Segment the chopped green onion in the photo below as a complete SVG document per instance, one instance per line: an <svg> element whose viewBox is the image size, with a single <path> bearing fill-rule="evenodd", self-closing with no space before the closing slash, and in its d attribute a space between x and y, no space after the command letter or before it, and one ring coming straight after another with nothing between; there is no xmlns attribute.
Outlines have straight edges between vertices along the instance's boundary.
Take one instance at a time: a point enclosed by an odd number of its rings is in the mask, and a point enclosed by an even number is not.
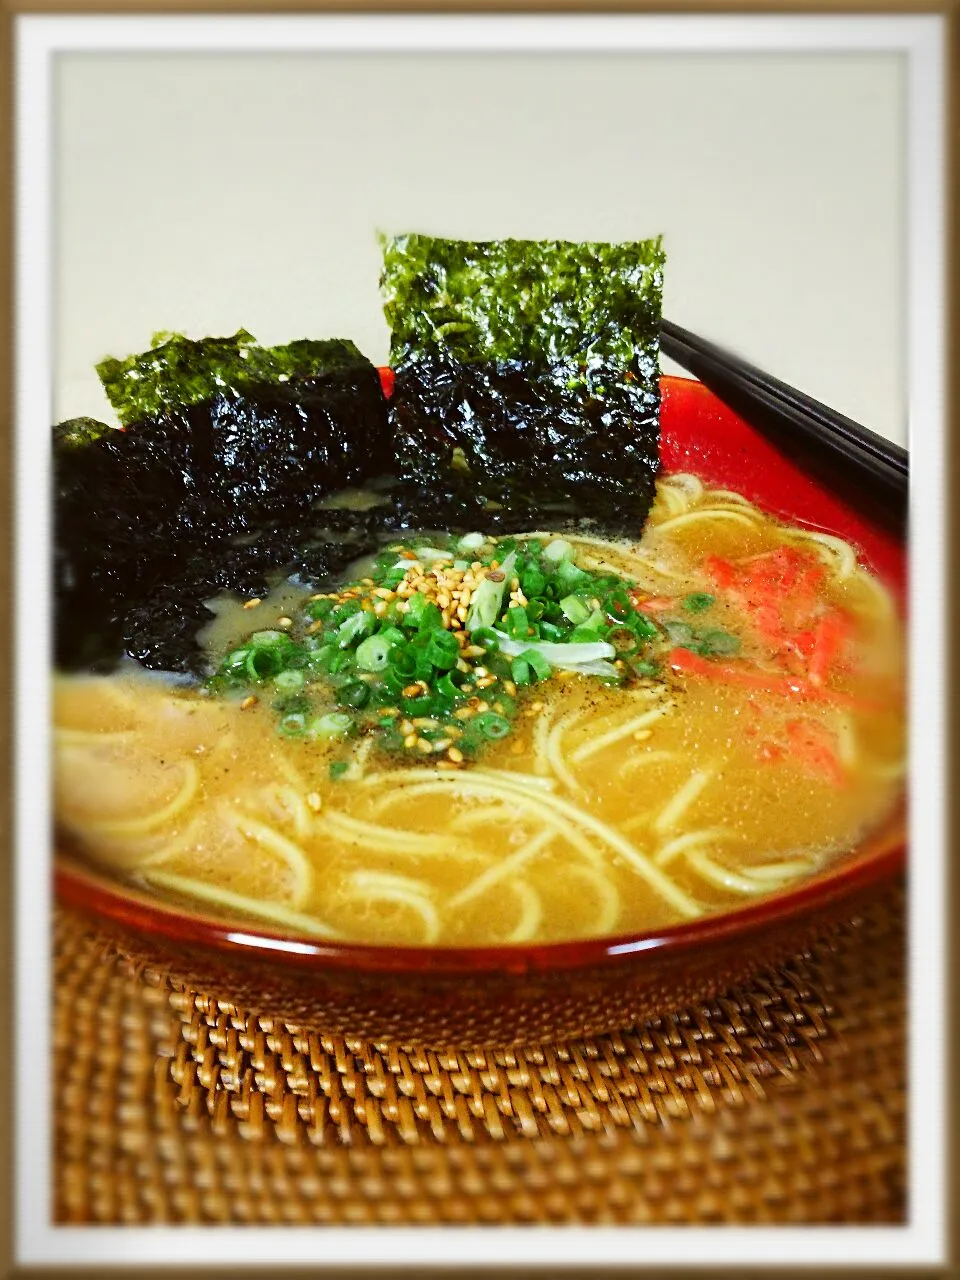
<svg viewBox="0 0 960 1280"><path fill-rule="evenodd" d="M332 780L342 779L349 771L349 763L344 761L335 761L330 763L329 768L329 775Z"/></svg>
<svg viewBox="0 0 960 1280"><path fill-rule="evenodd" d="M418 624L418 629L421 633L429 631L439 630L443 628L443 619L441 609L435 604L429 601L419 613Z"/></svg>
<svg viewBox="0 0 960 1280"><path fill-rule="evenodd" d="M590 615L590 611L585 602L579 596L569 595L559 601L559 605L564 617L576 625L586 622Z"/></svg>
<svg viewBox="0 0 960 1280"><path fill-rule="evenodd" d="M519 656L512 659L511 664L511 676L514 682L519 686L524 686L532 682L531 669L529 662L524 658Z"/></svg>
<svg viewBox="0 0 960 1280"><path fill-rule="evenodd" d="M534 647L529 647L520 654L520 659L528 663L530 668L537 680L548 679L552 672L551 663Z"/></svg>
<svg viewBox="0 0 960 1280"><path fill-rule="evenodd" d="M348 680L338 689L337 700L340 705L361 709L369 702L370 692L368 685L360 680Z"/></svg>
<svg viewBox="0 0 960 1280"><path fill-rule="evenodd" d="M308 736L315 740L329 740L346 737L353 729L353 719L349 714L341 712L332 712L315 718L309 721L306 727Z"/></svg>
<svg viewBox="0 0 960 1280"><path fill-rule="evenodd" d="M282 693L290 694L300 692L305 682L305 678L301 670L282 670L274 678L274 686Z"/></svg>
<svg viewBox="0 0 960 1280"><path fill-rule="evenodd" d="M507 612L506 630L513 639L525 638L529 633L529 621L526 610L521 606L511 606Z"/></svg>
<svg viewBox="0 0 960 1280"><path fill-rule="evenodd" d="M320 599L311 601L305 606L304 613L312 620L321 620L327 618L334 608L334 602L326 597Z"/></svg>
<svg viewBox="0 0 960 1280"><path fill-rule="evenodd" d="M491 628L498 618L505 590L511 576L516 556L512 550L507 556L497 573L496 579L492 574L483 579L472 595L465 626L467 632L472 632L478 628Z"/></svg>
<svg viewBox="0 0 960 1280"><path fill-rule="evenodd" d="M383 633L369 636L361 642L356 651L356 659L357 665L362 671L378 673L387 666L393 642Z"/></svg>
<svg viewBox="0 0 960 1280"><path fill-rule="evenodd" d="M408 644L403 647L396 647L389 653L389 662L392 668L402 677L412 677L416 674L417 664L417 654ZM403 683L409 683L408 678Z"/></svg>
<svg viewBox="0 0 960 1280"><path fill-rule="evenodd" d="M507 736L510 732L510 723L506 718L494 712L484 712L472 718L469 724L471 735L479 735L484 738L492 740L498 740Z"/></svg>
<svg viewBox="0 0 960 1280"><path fill-rule="evenodd" d="M740 638L720 630L712 630L705 633L701 638L701 652L725 656L736 655L740 649Z"/></svg>
<svg viewBox="0 0 960 1280"><path fill-rule="evenodd" d="M296 712L282 717L278 725L278 732L284 736L301 736L305 730L306 724L306 715L302 712Z"/></svg>
<svg viewBox="0 0 960 1280"><path fill-rule="evenodd" d="M542 556L548 563L556 565L563 561L570 561L574 554L574 549L571 543L562 539L554 539L542 550Z"/></svg>
<svg viewBox="0 0 960 1280"><path fill-rule="evenodd" d="M291 643L289 636L284 631L274 630L263 630L251 634L248 644L255 649L269 649Z"/></svg>
<svg viewBox="0 0 960 1280"><path fill-rule="evenodd" d="M690 612L697 613L702 612L711 607L715 602L715 597L709 593L701 592L696 592L688 595L683 599L682 604L684 608Z"/></svg>
<svg viewBox="0 0 960 1280"><path fill-rule="evenodd" d="M499 650L499 640L496 631L489 627L479 627L471 633L471 640L476 644L482 646L487 650L488 655L495 653Z"/></svg>
<svg viewBox="0 0 960 1280"><path fill-rule="evenodd" d="M448 669L455 667L459 654L459 645L454 634L445 630L439 630L431 633L429 642L426 649L426 655L435 667L442 669Z"/></svg>
<svg viewBox="0 0 960 1280"><path fill-rule="evenodd" d="M342 648L346 648L353 644L355 640L371 633L376 625L376 618L372 611L365 611L361 610L347 618L337 629L338 644Z"/></svg>

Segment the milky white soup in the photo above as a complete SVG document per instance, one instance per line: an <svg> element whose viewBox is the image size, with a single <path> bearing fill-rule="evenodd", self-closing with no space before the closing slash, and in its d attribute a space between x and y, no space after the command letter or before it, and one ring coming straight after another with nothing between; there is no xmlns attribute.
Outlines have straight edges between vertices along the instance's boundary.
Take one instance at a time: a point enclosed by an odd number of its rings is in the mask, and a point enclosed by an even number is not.
<svg viewBox="0 0 960 1280"><path fill-rule="evenodd" d="M567 533L580 567L620 572L633 584L638 607L661 628L657 673L619 688L582 674L558 674L522 692L513 732L473 761L388 755L363 733L344 746L284 738L266 701L222 698L133 669L108 677L55 677L55 774L57 823L73 849L132 883L207 914L269 924L289 933L374 943L460 946L563 940L647 930L735 908L809 878L849 850L891 810L902 786L904 737L901 631L890 597L847 544L826 534L776 523L731 491L705 489L694 476L662 477L643 538L633 546ZM738 640L735 655L702 657L684 644L709 614L709 626ZM250 627L249 613L237 607L217 619L221 649ZM290 590L259 607L261 627L291 608ZM348 767L331 778L332 756Z"/></svg>

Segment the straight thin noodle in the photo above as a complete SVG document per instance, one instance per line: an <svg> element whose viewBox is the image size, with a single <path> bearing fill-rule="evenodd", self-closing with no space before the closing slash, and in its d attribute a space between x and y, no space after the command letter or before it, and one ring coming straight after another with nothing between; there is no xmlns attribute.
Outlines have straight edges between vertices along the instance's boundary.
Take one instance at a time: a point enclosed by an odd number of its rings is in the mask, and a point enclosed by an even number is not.
<svg viewBox="0 0 960 1280"><path fill-rule="evenodd" d="M654 526L658 533L704 520L725 520L737 522L752 529L757 529L761 517L748 516L745 512L725 510L718 508L710 509L696 508L698 509L667 518Z"/></svg>
<svg viewBox="0 0 960 1280"><path fill-rule="evenodd" d="M752 510L757 510L756 504L752 502L743 495L732 490L721 488L709 490L707 496L710 501L719 501L739 506L749 507Z"/></svg>
<svg viewBox="0 0 960 1280"><path fill-rule="evenodd" d="M699 796L714 776L715 770L711 768L694 772L667 803L652 824L655 831L663 835L670 830Z"/></svg>
<svg viewBox="0 0 960 1280"><path fill-rule="evenodd" d="M749 879L721 866L701 850L694 849L686 852L686 863L705 879L721 888L747 895L756 895L764 891L764 886L756 880Z"/></svg>
<svg viewBox="0 0 960 1280"><path fill-rule="evenodd" d="M567 730L583 719L581 714L576 713L559 721L550 733L547 749L548 760L555 775L564 787L575 796L581 799L585 796L584 788L568 767L564 759L562 749L562 737Z"/></svg>
<svg viewBox="0 0 960 1280"><path fill-rule="evenodd" d="M447 904L448 908L456 908L471 902L514 874L557 839L556 831L548 830L539 833L519 849L503 858L456 893L450 897Z"/></svg>
<svg viewBox="0 0 960 1280"><path fill-rule="evenodd" d="M253 796L243 798L240 803L246 806L254 806L258 800L267 805L272 800L289 815L293 823L295 833L298 839L307 839L313 831L313 817L304 800L294 787L276 784L262 788Z"/></svg>
<svg viewBox="0 0 960 1280"><path fill-rule="evenodd" d="M749 878L778 886L789 881L811 874L817 868L809 859L796 859L771 863L755 865L745 869L744 874Z"/></svg>
<svg viewBox="0 0 960 1280"><path fill-rule="evenodd" d="M696 476L691 473L683 472L676 472L658 479L657 488L658 493L663 489L671 491L677 491L691 503L701 500L704 492L703 482Z"/></svg>
<svg viewBox="0 0 960 1280"><path fill-rule="evenodd" d="M638 850L620 833L590 814L558 796L550 796L549 801L550 809L544 804L536 803L536 808L547 815L547 820L554 826L562 815L593 835L610 849L620 855L643 879L684 916L691 918L703 914L702 908L673 881L657 869L649 859ZM407 789L424 794L426 787L459 785L464 789L481 790L489 784L472 782L454 775L440 774L437 783L415 784ZM510 787L514 796L523 797L530 806L535 803L526 791ZM565 828L561 828L567 839L571 838Z"/></svg>
<svg viewBox="0 0 960 1280"><path fill-rule="evenodd" d="M618 766L621 772L628 772L638 767L671 759L675 759L679 753L675 751L655 749L647 751L634 752L627 756Z"/></svg>
<svg viewBox="0 0 960 1280"><path fill-rule="evenodd" d="M508 943L518 944L532 940L542 922L542 906L539 894L527 883L519 879L508 881L508 886L521 901L521 918L505 940Z"/></svg>
<svg viewBox="0 0 960 1280"><path fill-rule="evenodd" d="M220 811L224 821L242 836L274 854L284 862L292 874L293 882L291 893L291 903L296 908L300 908L309 896L313 883L313 868L303 849L270 826L252 819L224 805Z"/></svg>
<svg viewBox="0 0 960 1280"><path fill-rule="evenodd" d="M669 711L669 705L655 708L638 717L630 717L622 723L608 732L590 740L573 751L570 756L570 760L575 763L581 763L595 754L619 742L623 739L664 717Z"/></svg>
<svg viewBox="0 0 960 1280"><path fill-rule="evenodd" d="M582 856L594 865L603 866L604 856L580 831L571 828L540 799L527 790L512 787L486 779L473 780L453 774L429 771L434 780L409 783L396 780L395 775L380 775L391 789L378 801L378 805L384 806L410 796L420 796L430 794L449 794L453 783L459 783L459 789L465 793L492 798L509 807L515 816L518 810L551 829ZM556 797L550 796L543 799L552 802Z"/></svg>
<svg viewBox="0 0 960 1280"><path fill-rule="evenodd" d="M289 928L295 932L303 932L327 939L339 939L343 936L317 917L290 909L272 901L256 899L191 878L153 869L141 871L142 878L153 884L226 908L242 912Z"/></svg>
<svg viewBox="0 0 960 1280"><path fill-rule="evenodd" d="M703 828L674 838L657 850L653 857L658 866L665 866L678 855L698 846L707 843L738 838L734 833L724 828Z"/></svg>
<svg viewBox="0 0 960 1280"><path fill-rule="evenodd" d="M555 716L553 709L545 714L539 715L535 721L532 738L533 762L534 774L541 777L549 777L551 770L549 752L549 739Z"/></svg>
<svg viewBox="0 0 960 1280"><path fill-rule="evenodd" d="M565 874L572 874L588 881L595 891L600 901L600 913L590 924L588 932L596 937L612 933L620 916L622 903L620 895L608 876L595 868L579 864L572 864L565 869Z"/></svg>
<svg viewBox="0 0 960 1280"><path fill-rule="evenodd" d="M459 856L465 852L462 848L455 849L452 841L446 837L396 829L359 819L338 811L325 810L316 818L317 826L325 830L334 837L381 853L385 851L415 855L448 855L456 852Z"/></svg>
<svg viewBox="0 0 960 1280"><path fill-rule="evenodd" d="M862 568L858 568L847 580L847 587L855 585L870 596L877 608L875 616L889 621L895 614L895 610L893 600L888 590L879 580Z"/></svg>
<svg viewBox="0 0 960 1280"><path fill-rule="evenodd" d="M528 787L536 792L546 791L551 792L557 788L554 779L526 774L518 771L475 766L470 769L471 775L498 779L503 778Z"/></svg>
<svg viewBox="0 0 960 1280"><path fill-rule="evenodd" d="M401 877L363 871L354 873L352 886L348 891L341 887L341 893L346 893L350 896L360 896L369 901L389 902L406 907L419 916L424 925L423 944L433 944L439 938L441 927L439 916L433 903L421 893L400 883Z"/></svg>
<svg viewBox="0 0 960 1280"><path fill-rule="evenodd" d="M137 863L133 869L137 870L162 864L186 850L190 845L195 843L201 823L200 818L194 818L180 836L167 842L159 849L146 853Z"/></svg>
<svg viewBox="0 0 960 1280"><path fill-rule="evenodd" d="M820 557L834 569L834 575L838 580L843 581L851 577L857 569L856 555L851 545L845 541L832 535L815 531L790 528L784 535L789 542L813 542L821 549Z"/></svg>
<svg viewBox="0 0 960 1280"><path fill-rule="evenodd" d="M145 834L162 826L176 817L193 801L199 787L199 772L194 762L189 760L182 763L184 778L176 795L165 805L138 819L96 821L84 824L87 830L99 835L116 836L133 836Z"/></svg>

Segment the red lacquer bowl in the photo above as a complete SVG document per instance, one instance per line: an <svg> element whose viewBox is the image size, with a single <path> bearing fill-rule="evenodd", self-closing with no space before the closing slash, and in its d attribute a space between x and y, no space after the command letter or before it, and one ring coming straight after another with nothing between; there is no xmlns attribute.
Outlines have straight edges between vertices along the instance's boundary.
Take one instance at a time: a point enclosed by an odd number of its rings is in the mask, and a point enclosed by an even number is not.
<svg viewBox="0 0 960 1280"><path fill-rule="evenodd" d="M814 879L742 909L649 933L566 943L495 948L406 948L330 943L280 934L256 924L232 923L169 906L120 884L59 852L56 863L56 890L62 902L88 915L93 927L126 955L163 971L171 980L253 1013L319 1032L431 1045L486 1046L575 1038L630 1025L711 997L761 969L798 953L838 923L856 916L863 898L904 867L907 841L904 806L856 850ZM885 581L902 607L907 583L904 545L871 525L795 467L698 382L663 377L662 459L665 472L690 471L711 484L733 488L772 514L819 527L854 543L865 563Z"/></svg>

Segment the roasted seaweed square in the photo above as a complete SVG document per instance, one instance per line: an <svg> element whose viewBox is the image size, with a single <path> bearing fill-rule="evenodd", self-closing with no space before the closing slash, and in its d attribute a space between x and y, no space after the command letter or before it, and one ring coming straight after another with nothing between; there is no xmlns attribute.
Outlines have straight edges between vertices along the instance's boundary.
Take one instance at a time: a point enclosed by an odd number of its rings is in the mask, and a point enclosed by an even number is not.
<svg viewBox="0 0 960 1280"><path fill-rule="evenodd" d="M567 501L609 526L639 533L650 505L659 458L659 349L663 256L659 239L619 245L513 240L472 243L408 234L386 244L382 279L396 381L391 407L400 475L406 482L446 489L468 480L469 486L496 507L541 509L550 502Z"/></svg>
<svg viewBox="0 0 960 1280"><path fill-rule="evenodd" d="M225 388L207 400L116 430L88 423L68 424L54 431L56 647L58 664L110 666L126 651L148 665L183 670L195 667L198 652L186 642L208 618L202 602L218 589L245 589L254 560L258 570L268 556L274 571L302 559L299 546L310 534L312 505L330 493L386 467L391 457L385 399L376 369L362 357L351 356L329 371L274 384L245 380L242 389ZM234 538L251 531L265 538L255 554L244 557Z"/></svg>

